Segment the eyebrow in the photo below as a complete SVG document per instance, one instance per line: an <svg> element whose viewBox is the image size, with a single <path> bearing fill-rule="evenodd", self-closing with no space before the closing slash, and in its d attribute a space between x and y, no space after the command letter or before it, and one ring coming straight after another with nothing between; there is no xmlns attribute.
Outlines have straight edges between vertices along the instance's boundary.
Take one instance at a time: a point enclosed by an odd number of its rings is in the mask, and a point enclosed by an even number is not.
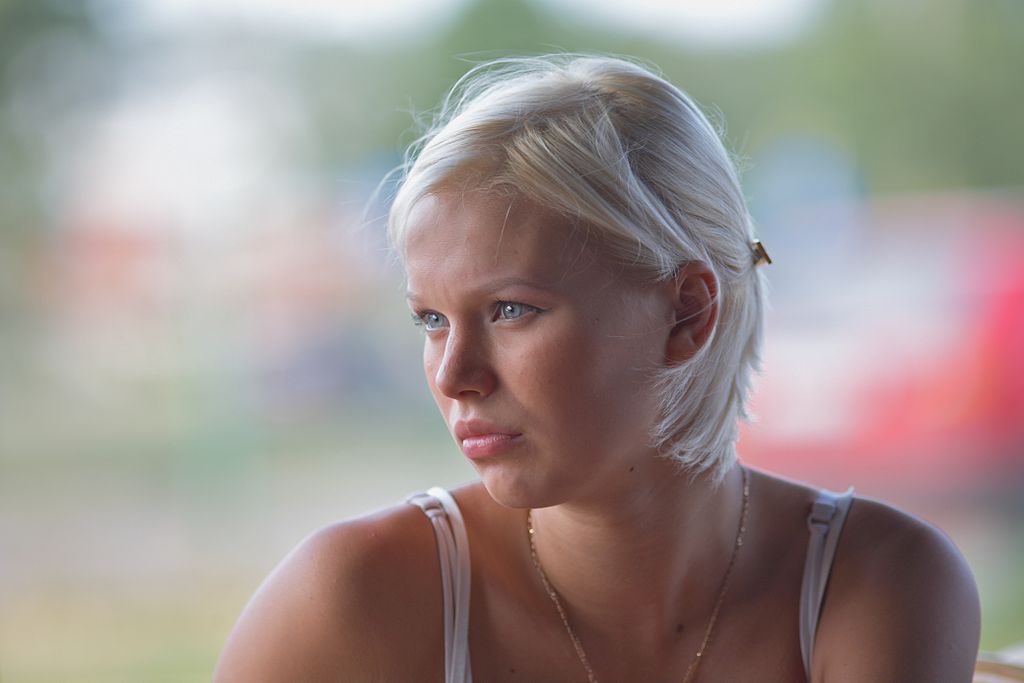
<svg viewBox="0 0 1024 683"><path fill-rule="evenodd" d="M477 293L489 294L511 286L520 286L552 293L554 290L552 284L546 284L527 278L512 276L489 281L483 286L476 290ZM411 290L407 290L405 298L409 301L419 301L420 297L417 293Z"/></svg>

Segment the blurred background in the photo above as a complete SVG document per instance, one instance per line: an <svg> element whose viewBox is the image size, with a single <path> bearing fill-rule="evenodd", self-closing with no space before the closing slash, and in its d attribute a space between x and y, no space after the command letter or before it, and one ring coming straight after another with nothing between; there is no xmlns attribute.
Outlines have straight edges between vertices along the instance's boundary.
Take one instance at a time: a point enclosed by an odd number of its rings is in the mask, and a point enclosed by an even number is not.
<svg viewBox="0 0 1024 683"><path fill-rule="evenodd" d="M754 402L759 421L744 429L739 449L748 463L823 486L879 497L938 524L962 547L979 580L984 612L982 646L993 651L1024 639L1024 406L1024 4L1016 0L380 0L78 0L0 0L0 682L207 681L227 631L262 577L309 531L337 519L396 502L411 491L473 478L433 408L420 368L420 334L409 324L400 278L383 241L383 206L369 197L442 94L472 63L492 57L563 50L608 51L647 59L696 98L722 127L742 169L751 208L775 264L765 368Z"/></svg>

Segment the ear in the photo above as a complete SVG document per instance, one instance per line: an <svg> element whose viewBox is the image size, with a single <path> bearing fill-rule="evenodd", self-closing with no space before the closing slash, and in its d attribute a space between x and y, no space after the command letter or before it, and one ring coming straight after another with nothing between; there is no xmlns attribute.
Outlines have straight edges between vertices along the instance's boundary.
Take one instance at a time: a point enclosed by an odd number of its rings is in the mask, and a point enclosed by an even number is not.
<svg viewBox="0 0 1024 683"><path fill-rule="evenodd" d="M670 365L679 365L691 359L706 343L717 321L718 311L718 286L717 279L708 265L700 261L691 261L680 266L675 275L666 284L671 288L672 306L676 317L666 343L666 362Z"/></svg>

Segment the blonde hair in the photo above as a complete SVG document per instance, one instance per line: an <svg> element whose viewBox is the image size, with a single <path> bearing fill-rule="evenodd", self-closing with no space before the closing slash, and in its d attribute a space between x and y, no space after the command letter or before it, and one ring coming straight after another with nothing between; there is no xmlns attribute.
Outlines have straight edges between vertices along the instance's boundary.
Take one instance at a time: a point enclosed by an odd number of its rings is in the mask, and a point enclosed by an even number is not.
<svg viewBox="0 0 1024 683"><path fill-rule="evenodd" d="M746 419L745 403L759 358L762 339L765 284L752 259L752 225L733 164L714 127L686 94L644 66L616 57L558 54L540 57L502 59L473 67L446 96L434 125L407 152L403 179L390 210L388 228L392 244L401 247L409 214L419 199L455 186L516 194L584 223L603 250L630 271L655 281L672 277L683 263L698 260L708 264L718 280L718 318L713 333L699 353L685 363L660 369L654 379L661 405L650 443L693 475L708 471L717 484L735 461L739 419Z"/></svg>

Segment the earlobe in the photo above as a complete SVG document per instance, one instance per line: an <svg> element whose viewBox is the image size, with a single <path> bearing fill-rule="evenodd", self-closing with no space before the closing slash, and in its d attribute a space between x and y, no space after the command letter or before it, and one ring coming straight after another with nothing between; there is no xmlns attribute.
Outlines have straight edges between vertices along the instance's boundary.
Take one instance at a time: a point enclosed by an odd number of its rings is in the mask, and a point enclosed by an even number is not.
<svg viewBox="0 0 1024 683"><path fill-rule="evenodd" d="M692 261L682 265L669 283L672 289L672 303L675 321L668 336L666 348L666 362L670 365L678 365L686 362L695 356L708 340L717 321L718 309L718 282L713 272L704 262Z"/></svg>

